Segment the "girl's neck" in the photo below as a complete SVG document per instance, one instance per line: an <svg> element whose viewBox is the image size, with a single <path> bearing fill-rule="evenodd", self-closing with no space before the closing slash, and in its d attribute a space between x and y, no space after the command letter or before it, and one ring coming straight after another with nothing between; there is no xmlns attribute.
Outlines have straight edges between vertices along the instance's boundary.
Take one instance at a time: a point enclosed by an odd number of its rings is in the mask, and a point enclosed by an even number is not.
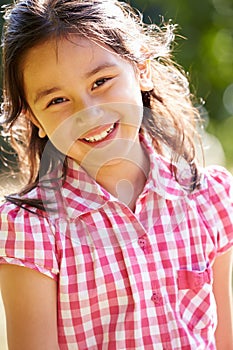
<svg viewBox="0 0 233 350"><path fill-rule="evenodd" d="M150 166L148 157L142 145L141 144L132 149L131 154L127 158L123 159L118 162L108 165L103 166L99 171L96 179L99 184L106 189L106 190L128 206L133 212L137 199L144 187L147 180L148 175Z"/></svg>

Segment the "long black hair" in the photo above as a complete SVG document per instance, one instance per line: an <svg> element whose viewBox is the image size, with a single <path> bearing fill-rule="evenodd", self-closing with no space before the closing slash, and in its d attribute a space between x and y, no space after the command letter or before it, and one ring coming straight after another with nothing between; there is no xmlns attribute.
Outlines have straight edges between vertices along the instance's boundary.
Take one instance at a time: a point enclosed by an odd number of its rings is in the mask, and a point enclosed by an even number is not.
<svg viewBox="0 0 233 350"><path fill-rule="evenodd" d="M67 166L64 156L51 145L49 155L41 170L41 161L44 150L49 141L47 137L42 139L38 135L38 128L29 120L25 116L25 111L31 109L25 97L21 66L21 62L28 51L33 47L50 39L68 38L70 34L77 34L103 43L108 46L123 58L135 64L150 59L152 68L152 76L154 87L150 92L142 92L142 98L145 110L142 126L151 136L156 151L162 153L164 144L170 151L173 165L181 157L189 164L192 176L190 184L190 190L194 190L198 183L195 141L198 135L195 128L195 121L199 118L198 111L192 105L188 81L183 71L172 61L171 52L176 27L170 23L158 25L147 25L143 23L141 14L131 8L127 3L111 0L21 0L6 8L2 40L3 82L3 91L4 95L3 110L4 125L10 135L12 144L18 153L22 173L27 179L27 184L17 197L9 195L6 199L19 205L25 203L43 209L44 203L24 198L25 194L38 185L40 177L47 174L61 164L63 169L61 177L65 178ZM174 165L173 170L176 176L176 169Z"/></svg>

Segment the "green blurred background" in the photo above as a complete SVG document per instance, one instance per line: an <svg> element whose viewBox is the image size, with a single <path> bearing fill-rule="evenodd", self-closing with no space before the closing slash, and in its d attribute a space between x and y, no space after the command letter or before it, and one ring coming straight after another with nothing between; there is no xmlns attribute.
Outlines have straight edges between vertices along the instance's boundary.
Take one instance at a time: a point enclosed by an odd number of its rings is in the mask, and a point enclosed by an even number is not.
<svg viewBox="0 0 233 350"><path fill-rule="evenodd" d="M178 23L178 35L174 49L174 55L176 60L190 73L191 89L197 97L204 100L205 104L202 111L206 120L207 132L217 137L206 137L207 163L220 163L226 166L229 170L233 171L233 0L227 0L134 0L130 3L144 12L144 21L149 22L151 21L159 23L162 15L167 22L170 18L173 23ZM224 152L224 160L223 157L222 151Z"/></svg>
<svg viewBox="0 0 233 350"><path fill-rule="evenodd" d="M202 111L205 116L208 134L215 135L216 137L207 138L207 163L218 163L224 165L231 171L233 171L233 143L232 139L233 131L233 0L130 0L130 4L144 13L144 21L148 23L153 22L159 24L162 16L165 21L173 20L171 21L178 24L178 34L174 51L175 58L185 69L190 75L191 85L191 89L197 97L205 101ZM0 169L4 169L4 160L2 156L0 158ZM11 2L8 0L0 0L1 5ZM0 138L0 146L5 145L3 138ZM2 26L2 15L0 24Z"/></svg>

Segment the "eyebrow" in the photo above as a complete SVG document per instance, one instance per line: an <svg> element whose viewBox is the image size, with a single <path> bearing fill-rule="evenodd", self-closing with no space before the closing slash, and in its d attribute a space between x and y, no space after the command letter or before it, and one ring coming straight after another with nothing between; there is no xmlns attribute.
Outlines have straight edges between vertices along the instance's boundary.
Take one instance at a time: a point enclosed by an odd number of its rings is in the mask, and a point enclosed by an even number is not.
<svg viewBox="0 0 233 350"><path fill-rule="evenodd" d="M117 65L113 63L105 63L99 65L93 69L87 72L84 76L85 78L89 78L90 76L94 75L100 71L106 69L113 68L117 67ZM34 104L35 104L41 99L44 97L56 92L60 91L60 88L56 87L51 87L53 88L46 89L42 89L37 92L34 99Z"/></svg>
<svg viewBox="0 0 233 350"><path fill-rule="evenodd" d="M117 67L117 65L113 63L109 63L108 62L101 64L96 67L85 74L84 76L88 78L89 77L96 74L97 73L102 70L109 68L113 68Z"/></svg>
<svg viewBox="0 0 233 350"><path fill-rule="evenodd" d="M61 90L57 87L54 87L52 88L39 90L36 94L36 95L33 102L34 102L35 105L40 99L41 99L46 96L58 91L59 91Z"/></svg>

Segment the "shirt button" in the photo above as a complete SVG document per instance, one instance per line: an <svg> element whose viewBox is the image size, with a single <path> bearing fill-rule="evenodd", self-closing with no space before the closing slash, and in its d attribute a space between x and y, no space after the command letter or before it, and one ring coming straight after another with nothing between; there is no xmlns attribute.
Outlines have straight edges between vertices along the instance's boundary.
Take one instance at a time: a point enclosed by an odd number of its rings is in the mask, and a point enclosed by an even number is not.
<svg viewBox="0 0 233 350"><path fill-rule="evenodd" d="M163 303L163 299L161 293L158 291L153 291L153 293L151 299L155 304L156 305L162 305Z"/></svg>
<svg viewBox="0 0 233 350"><path fill-rule="evenodd" d="M139 238L138 243L142 250L144 251L146 247L147 244L146 239L142 238Z"/></svg>

